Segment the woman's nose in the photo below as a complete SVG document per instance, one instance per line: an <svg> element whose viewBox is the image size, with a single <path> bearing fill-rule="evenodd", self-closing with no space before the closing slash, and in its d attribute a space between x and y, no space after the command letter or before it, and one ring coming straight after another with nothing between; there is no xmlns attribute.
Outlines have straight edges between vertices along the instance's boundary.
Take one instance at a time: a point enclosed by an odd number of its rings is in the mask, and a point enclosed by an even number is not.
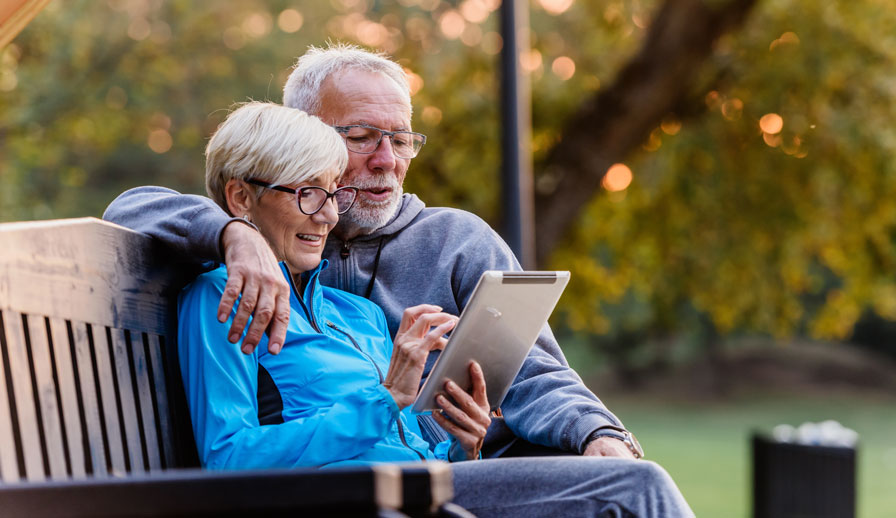
<svg viewBox="0 0 896 518"><path fill-rule="evenodd" d="M320 210L313 215L312 218L316 223L330 225L335 225L338 221L339 217L338 215L336 197L329 197L324 203Z"/></svg>

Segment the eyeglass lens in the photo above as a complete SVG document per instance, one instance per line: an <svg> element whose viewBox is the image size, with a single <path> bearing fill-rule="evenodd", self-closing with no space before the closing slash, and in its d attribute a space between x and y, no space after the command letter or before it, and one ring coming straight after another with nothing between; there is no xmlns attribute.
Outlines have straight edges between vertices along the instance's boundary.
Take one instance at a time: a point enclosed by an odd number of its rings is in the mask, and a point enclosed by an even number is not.
<svg viewBox="0 0 896 518"><path fill-rule="evenodd" d="M345 135L348 149L355 152L366 154L373 153L378 147L384 135L380 129L357 126L347 128ZM415 157L424 144L425 139L422 135L411 132L398 131L387 135L391 138L393 152L396 157L409 159Z"/></svg>
<svg viewBox="0 0 896 518"><path fill-rule="evenodd" d="M300 210L307 215L312 215L319 211L331 196L336 200L337 213L341 215L348 211L352 206L355 200L356 194L355 189L349 188L339 188L332 194L322 188L310 186L299 188L296 194Z"/></svg>

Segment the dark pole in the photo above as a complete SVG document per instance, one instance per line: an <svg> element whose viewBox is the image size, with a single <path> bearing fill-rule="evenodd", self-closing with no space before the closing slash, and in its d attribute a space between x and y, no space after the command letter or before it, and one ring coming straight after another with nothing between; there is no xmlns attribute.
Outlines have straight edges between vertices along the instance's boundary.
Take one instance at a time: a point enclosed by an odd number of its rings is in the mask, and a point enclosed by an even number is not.
<svg viewBox="0 0 896 518"><path fill-rule="evenodd" d="M528 2L524 0L503 0L500 11L503 43L501 58L501 85L502 169L502 196L503 236L525 269L535 269L534 212L530 137L531 131L530 91L528 77L520 68L520 55L529 48Z"/></svg>

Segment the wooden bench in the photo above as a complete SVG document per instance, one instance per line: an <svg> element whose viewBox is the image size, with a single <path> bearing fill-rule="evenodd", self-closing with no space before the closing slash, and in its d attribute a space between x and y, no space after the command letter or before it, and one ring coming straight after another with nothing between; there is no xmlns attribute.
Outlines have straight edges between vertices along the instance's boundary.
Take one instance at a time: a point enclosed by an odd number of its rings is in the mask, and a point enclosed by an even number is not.
<svg viewBox="0 0 896 518"><path fill-rule="evenodd" d="M199 468L178 368L176 349L176 294L192 272L178 272L156 260L166 253L149 237L91 217L80 219L0 224L0 513L4 516L232 516L258 512L269 514L317 513L332 516L376 516L429 515L463 516L465 512L446 503L452 496L451 473L445 464L392 465L330 470L305 469L227 472L208 472Z"/></svg>

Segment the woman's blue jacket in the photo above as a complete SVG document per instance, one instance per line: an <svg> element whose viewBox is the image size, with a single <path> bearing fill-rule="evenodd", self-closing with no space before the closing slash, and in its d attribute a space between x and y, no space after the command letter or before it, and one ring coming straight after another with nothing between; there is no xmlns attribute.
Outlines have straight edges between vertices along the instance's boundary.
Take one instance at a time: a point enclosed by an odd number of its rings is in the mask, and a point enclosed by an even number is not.
<svg viewBox="0 0 896 518"><path fill-rule="evenodd" d="M216 319L217 308L226 283L226 268L222 266L200 276L182 291L179 298L178 356L200 461L206 468L221 469L344 465L446 458L449 442L441 443L431 452L409 407L400 412L390 393L382 385L392 352L392 343L383 311L372 302L352 294L319 285L318 274L328 265L325 260L316 269L303 274L304 293L300 296L284 263L280 265L292 288L290 300L291 314L285 343L279 355L268 354L266 336L251 355L242 354L239 344L232 344L226 338L236 311L223 324Z"/></svg>

